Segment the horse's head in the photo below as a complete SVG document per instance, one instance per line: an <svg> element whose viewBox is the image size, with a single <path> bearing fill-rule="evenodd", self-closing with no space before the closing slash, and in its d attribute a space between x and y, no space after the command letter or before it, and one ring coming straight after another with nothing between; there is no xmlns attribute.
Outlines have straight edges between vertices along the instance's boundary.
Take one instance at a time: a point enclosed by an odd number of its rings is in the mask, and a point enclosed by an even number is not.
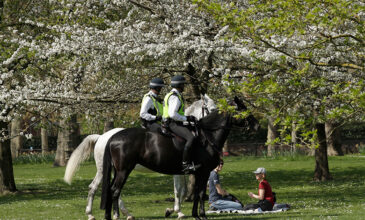
<svg viewBox="0 0 365 220"><path fill-rule="evenodd" d="M251 131L255 131L254 132L258 131L258 130L260 126L258 120L250 113L247 117L243 118L237 117L239 118L234 118L233 122L232 120L233 125L239 126L240 127L244 127ZM247 108L243 101L241 100L236 96L235 96L233 101L232 104L236 106L236 110L239 112L247 111Z"/></svg>
<svg viewBox="0 0 365 220"><path fill-rule="evenodd" d="M212 112L212 111L217 109L217 107L212 99L206 94L204 94L201 99L203 100L204 104L208 111L208 112Z"/></svg>

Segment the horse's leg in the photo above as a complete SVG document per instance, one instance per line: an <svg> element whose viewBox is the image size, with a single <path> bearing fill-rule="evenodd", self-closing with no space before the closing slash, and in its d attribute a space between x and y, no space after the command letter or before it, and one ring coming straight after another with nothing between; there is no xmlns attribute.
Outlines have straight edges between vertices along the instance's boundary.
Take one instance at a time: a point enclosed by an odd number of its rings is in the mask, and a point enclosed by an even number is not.
<svg viewBox="0 0 365 220"><path fill-rule="evenodd" d="M100 171L98 170L94 179L90 185L89 186L88 200L86 210L86 214L88 215L88 219L91 220L95 219L93 215L92 214L92 209L94 197L98 187L102 179L102 172L98 172Z"/></svg>
<svg viewBox="0 0 365 220"><path fill-rule="evenodd" d="M119 202L119 206L123 215L126 216L127 216L127 220L131 220L135 218L128 212L128 211L125 206L123 201L122 200L120 195Z"/></svg>
<svg viewBox="0 0 365 220"><path fill-rule="evenodd" d="M209 171L208 173L204 172L203 172L196 174L195 177L196 180L194 190L194 198L193 203L194 201L192 213L193 217L197 220L203 219L207 219L206 215L205 214L204 203L206 187ZM198 215L198 211L197 213L198 207L198 203L200 203L200 209L199 213L200 217Z"/></svg>
<svg viewBox="0 0 365 220"><path fill-rule="evenodd" d="M193 204L192 211L192 215L196 220L200 220L199 216L198 215L197 208L198 210L198 200L199 202L198 189L199 187L197 175L195 175L196 183L195 181L194 192Z"/></svg>
<svg viewBox="0 0 365 220"><path fill-rule="evenodd" d="M204 205L206 195L206 191L205 189L201 189L199 193L200 199L199 197L200 201L200 213L199 213L201 218L203 219L207 219L206 215L205 214L205 203Z"/></svg>
<svg viewBox="0 0 365 220"><path fill-rule="evenodd" d="M174 200L175 204L174 202L174 207L172 208L166 208L165 213L165 218L169 217L175 210L175 207L180 204L179 203L178 199L179 195L177 194L179 194L178 185L180 183L177 183L178 179L179 179L180 175L173 175L174 187L174 194L175 198Z"/></svg>
<svg viewBox="0 0 365 220"><path fill-rule="evenodd" d="M123 170L118 170L115 174L115 180L111 188L112 193L113 209L113 218L115 219L119 219L119 199L121 192L122 189L132 169L127 170L125 169ZM126 218L129 219L134 219L133 216L130 215ZM123 202L123 206L125 210L124 204Z"/></svg>
<svg viewBox="0 0 365 220"><path fill-rule="evenodd" d="M207 218L205 214L205 210L204 205L205 207L204 201L206 197L206 186L208 179L209 171L207 172L205 172L200 175L199 176L199 181L197 182L198 186L198 192L200 204L200 210L199 214L201 218L202 219L206 220Z"/></svg>
<svg viewBox="0 0 365 220"><path fill-rule="evenodd" d="M113 192L111 187L110 187L110 188L107 192L107 196L105 208L105 219L107 220L111 220L111 216L112 204L113 204L112 201L112 196ZM111 183L111 185L112 187L114 185L115 179L115 175Z"/></svg>
<svg viewBox="0 0 365 220"><path fill-rule="evenodd" d="M183 201L187 193L187 186L186 179L184 175L179 175L179 177L176 181L178 182L179 187L177 187L178 192L177 197L177 202L175 197L175 205L174 209L178 214L178 218L180 219L185 217L185 216L181 211L181 204Z"/></svg>
<svg viewBox="0 0 365 220"><path fill-rule="evenodd" d="M181 211L181 203L186 195L186 187L185 176L183 175L175 175L173 176L174 182L174 189L175 199L174 208L172 209L166 209L165 216L166 217L170 216L174 211L178 213L178 218L184 218L185 216Z"/></svg>
<svg viewBox="0 0 365 220"><path fill-rule="evenodd" d="M190 173L189 178L187 189L188 190L187 192L187 196L185 201L193 201L194 193L195 180L195 176L191 174Z"/></svg>

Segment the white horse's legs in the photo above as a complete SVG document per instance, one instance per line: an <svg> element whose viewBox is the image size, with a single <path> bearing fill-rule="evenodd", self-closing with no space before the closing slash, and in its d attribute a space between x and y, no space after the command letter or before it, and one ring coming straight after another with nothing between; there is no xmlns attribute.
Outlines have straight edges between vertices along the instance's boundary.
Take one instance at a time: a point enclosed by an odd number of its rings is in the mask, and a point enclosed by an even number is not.
<svg viewBox="0 0 365 220"><path fill-rule="evenodd" d="M125 206L123 200L122 202L121 196L118 201L119 206L123 215L126 216L127 216L127 220L134 220L134 218L128 211Z"/></svg>
<svg viewBox="0 0 365 220"><path fill-rule="evenodd" d="M91 220L95 219L93 215L92 214L92 209L94 197L100 183L101 183L102 177L102 172L101 172L98 170L94 179L90 185L89 186L88 200L86 210L86 214L88 215L88 219Z"/></svg>
<svg viewBox="0 0 365 220"><path fill-rule="evenodd" d="M180 207L181 209L181 204L186 195L187 191L187 186L186 182L185 177L184 175L175 175L173 176L174 184L174 190L175 200L174 207L172 208L167 208L165 211L165 217L169 217L173 212L177 212L178 214L178 218L182 218L186 216L181 212Z"/></svg>
<svg viewBox="0 0 365 220"><path fill-rule="evenodd" d="M174 211L178 213L178 218L182 218L186 216L181 212L181 204L186 195L187 191L187 188L186 179L184 175L175 175L173 176L174 180L174 192L175 196Z"/></svg>

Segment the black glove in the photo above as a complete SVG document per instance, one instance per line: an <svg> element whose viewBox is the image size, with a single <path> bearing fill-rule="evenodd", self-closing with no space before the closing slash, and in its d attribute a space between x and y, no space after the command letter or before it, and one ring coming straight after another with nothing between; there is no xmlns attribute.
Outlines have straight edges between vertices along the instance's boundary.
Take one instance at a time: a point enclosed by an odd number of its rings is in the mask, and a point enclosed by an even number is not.
<svg viewBox="0 0 365 220"><path fill-rule="evenodd" d="M195 116L189 115L190 116L186 116L188 122L196 122L197 120Z"/></svg>
<svg viewBox="0 0 365 220"><path fill-rule="evenodd" d="M155 118L156 121L161 121L162 120L162 116L156 116L156 120Z"/></svg>

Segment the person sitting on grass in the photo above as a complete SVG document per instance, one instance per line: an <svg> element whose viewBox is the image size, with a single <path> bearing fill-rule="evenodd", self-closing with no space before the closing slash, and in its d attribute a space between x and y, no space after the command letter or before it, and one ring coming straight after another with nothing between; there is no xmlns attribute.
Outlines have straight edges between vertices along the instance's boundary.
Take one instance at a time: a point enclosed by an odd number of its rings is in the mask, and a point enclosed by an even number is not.
<svg viewBox="0 0 365 220"><path fill-rule="evenodd" d="M211 170L210 176L208 181L209 185L209 208L212 210L220 210L229 209L238 210L242 210L243 205L242 204L236 197L230 194L225 190L221 187L219 176L219 174L218 174L222 169L224 163L222 159L219 164L212 172Z"/></svg>
<svg viewBox="0 0 365 220"><path fill-rule="evenodd" d="M262 167L259 168L257 168L257 169L254 173L258 182L259 182L259 186L258 195L254 194L251 192L247 193L251 198L258 199L258 203L254 204L248 204L242 208L244 209L242 210L254 210L260 207L262 211L271 211L273 208L275 201L274 202L274 197L271 186L270 185L266 179L266 169Z"/></svg>

